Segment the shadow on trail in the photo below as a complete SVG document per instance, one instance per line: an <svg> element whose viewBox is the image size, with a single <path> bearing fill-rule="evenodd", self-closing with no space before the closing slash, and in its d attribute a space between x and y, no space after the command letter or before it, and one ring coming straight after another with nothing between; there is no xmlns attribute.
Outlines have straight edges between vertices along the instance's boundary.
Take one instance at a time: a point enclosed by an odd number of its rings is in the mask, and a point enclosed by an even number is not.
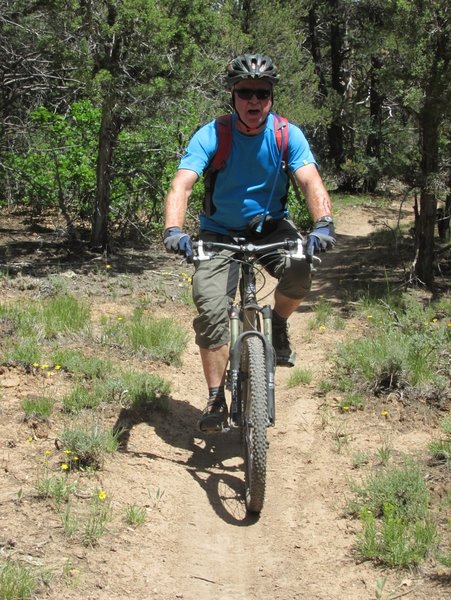
<svg viewBox="0 0 451 600"><path fill-rule="evenodd" d="M240 431L232 430L223 433L206 435L197 431L196 424L202 412L187 402L170 398L167 410L143 409L143 407L122 409L113 427L119 442L119 451L130 455L172 462L183 467L204 491L213 509L219 517L227 523L237 526L248 526L258 522L258 515L247 514L244 503L244 475ZM155 432L167 445L190 452L188 459L176 459L150 452L134 451L128 447L133 428L143 423L153 428Z"/></svg>

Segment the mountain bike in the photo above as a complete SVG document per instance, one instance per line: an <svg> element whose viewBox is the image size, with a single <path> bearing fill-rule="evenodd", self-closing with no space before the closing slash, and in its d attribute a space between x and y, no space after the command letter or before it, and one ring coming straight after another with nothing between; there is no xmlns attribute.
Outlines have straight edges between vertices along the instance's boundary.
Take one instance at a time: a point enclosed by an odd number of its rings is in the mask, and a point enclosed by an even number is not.
<svg viewBox="0 0 451 600"><path fill-rule="evenodd" d="M245 471L245 503L247 511L258 514L262 509L265 497L267 453L267 428L275 425L275 354L272 344L272 309L270 305L259 306L257 298L257 283L258 259L276 257L282 250L293 259L304 259L302 240L289 240L261 245L256 245L240 238L236 238L233 243L228 243L197 241L193 243L194 261L214 260L219 257L224 261L224 255L221 251L228 251L228 260L236 262L240 265L239 300L230 303L229 310L230 337L229 366L227 373L226 386L231 395L231 404L229 414L229 428L237 428L241 429Z"/></svg>

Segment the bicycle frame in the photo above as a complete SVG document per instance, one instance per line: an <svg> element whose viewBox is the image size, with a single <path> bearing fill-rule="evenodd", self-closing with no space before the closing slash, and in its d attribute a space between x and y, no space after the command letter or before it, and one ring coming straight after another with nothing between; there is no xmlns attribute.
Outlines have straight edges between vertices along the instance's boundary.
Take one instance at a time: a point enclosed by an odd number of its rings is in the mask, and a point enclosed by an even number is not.
<svg viewBox="0 0 451 600"><path fill-rule="evenodd" d="M251 336L258 336L262 341L264 346L265 366L267 386L267 403L268 425L273 427L275 423L275 356L272 344L272 309L270 305L258 306L256 294L256 281L254 265L260 256L274 252L281 249L285 250L294 258L300 259L304 257L301 242L289 240L263 245L255 245L244 240L238 239L235 244L199 241L195 245L197 252L197 260L209 260L213 257L208 253L223 249L235 252L234 256L229 259L240 263L240 300L229 307L229 319L231 340L229 354L229 369L227 375L227 386L231 393L231 403L230 412L232 426L240 426L242 417L242 404L240 379L242 350L244 341ZM260 330L260 314L263 321L263 331Z"/></svg>
<svg viewBox="0 0 451 600"><path fill-rule="evenodd" d="M275 366L275 358L272 343L272 309L270 305L259 306L256 297L256 281L254 268L255 256L250 263L250 257L244 258L241 264L240 295L240 302L231 305L229 309L230 332L231 338L229 357L228 386L231 393L231 407L230 411L232 424L237 426L241 423L242 409L241 386L239 381L243 342L250 336L260 337L264 346L266 379L267 383L267 399L268 425L275 426L275 382L274 378ZM263 326L263 332L260 331L259 314L262 314Z"/></svg>

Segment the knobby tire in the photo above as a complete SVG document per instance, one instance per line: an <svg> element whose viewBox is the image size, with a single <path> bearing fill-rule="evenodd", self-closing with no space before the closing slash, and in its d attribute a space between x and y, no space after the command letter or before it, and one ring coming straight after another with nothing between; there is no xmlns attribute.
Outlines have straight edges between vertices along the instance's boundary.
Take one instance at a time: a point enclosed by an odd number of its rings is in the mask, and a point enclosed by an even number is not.
<svg viewBox="0 0 451 600"><path fill-rule="evenodd" d="M245 372L242 391L243 403L243 436L245 471L245 503L247 511L258 514L262 509L264 503L266 480L267 446L267 425L268 421L267 404L267 389L264 348L262 339L256 336L249 336L244 344L242 368Z"/></svg>

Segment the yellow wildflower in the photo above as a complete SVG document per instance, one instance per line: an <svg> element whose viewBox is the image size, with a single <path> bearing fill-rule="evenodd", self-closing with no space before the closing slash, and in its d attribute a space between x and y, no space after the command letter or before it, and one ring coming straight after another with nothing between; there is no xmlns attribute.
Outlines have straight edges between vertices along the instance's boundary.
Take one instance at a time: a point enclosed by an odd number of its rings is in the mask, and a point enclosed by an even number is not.
<svg viewBox="0 0 451 600"><path fill-rule="evenodd" d="M351 410L349 409L351 408L347 405L341 407L344 412Z"/></svg>
<svg viewBox="0 0 451 600"><path fill-rule="evenodd" d="M326 330L326 327L323 325L322 324L319 328L320 331L322 331Z"/></svg>
<svg viewBox="0 0 451 600"><path fill-rule="evenodd" d="M48 369L48 364L42 364L41 367L41 369L46 370L44 369Z"/></svg>
<svg viewBox="0 0 451 600"><path fill-rule="evenodd" d="M65 471L69 469L69 465L67 463L63 463L61 466L61 470Z"/></svg>
<svg viewBox="0 0 451 600"><path fill-rule="evenodd" d="M100 501L104 501L106 498L106 492L103 490L99 490L98 494L98 498Z"/></svg>
<svg viewBox="0 0 451 600"><path fill-rule="evenodd" d="M36 368L38 368L40 366L39 363L35 362L34 364L33 362L33 367Z"/></svg>
<svg viewBox="0 0 451 600"><path fill-rule="evenodd" d="M381 410L381 416L386 417L387 417L389 413L388 412L387 410L383 410L382 412Z"/></svg>
<svg viewBox="0 0 451 600"><path fill-rule="evenodd" d="M64 452L67 456L68 455L72 454L72 451L68 449L65 449Z"/></svg>
<svg viewBox="0 0 451 600"><path fill-rule="evenodd" d="M44 456L49 456L51 455L51 451L47 449L46 449L44 453L46 455Z"/></svg>
<svg viewBox="0 0 451 600"><path fill-rule="evenodd" d="M56 370L60 370L61 369L61 365L58 364L54 366L55 371Z"/></svg>

